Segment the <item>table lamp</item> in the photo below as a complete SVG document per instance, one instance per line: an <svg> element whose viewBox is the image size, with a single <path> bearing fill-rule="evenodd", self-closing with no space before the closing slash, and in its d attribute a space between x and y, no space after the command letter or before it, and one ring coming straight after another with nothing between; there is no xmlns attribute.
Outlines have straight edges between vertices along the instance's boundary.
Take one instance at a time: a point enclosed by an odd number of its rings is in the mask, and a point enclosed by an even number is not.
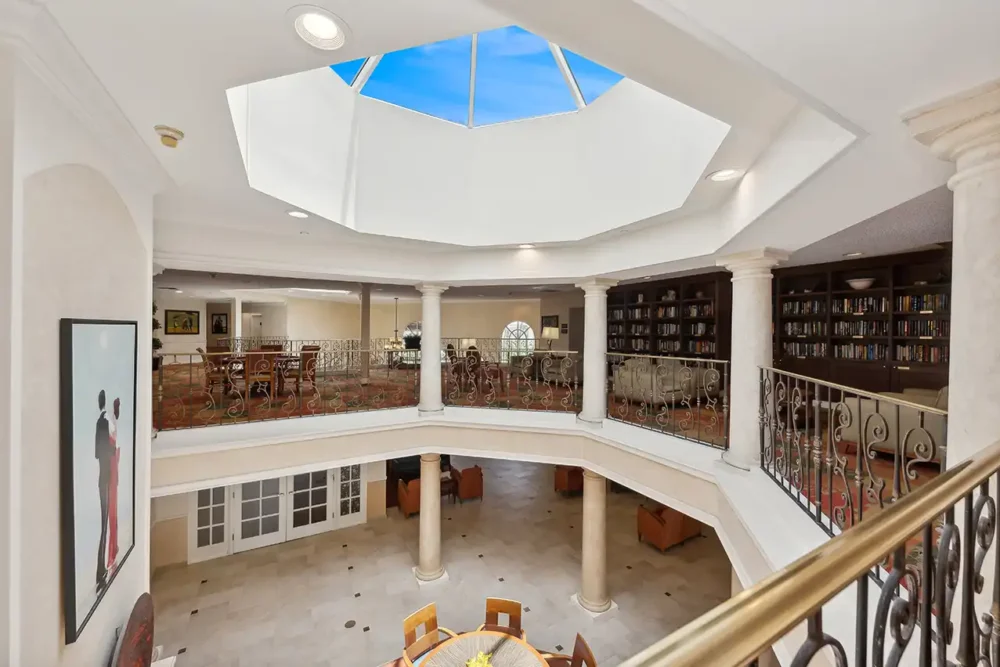
<svg viewBox="0 0 1000 667"><path fill-rule="evenodd" d="M460 347L462 350L466 350L477 345L477 339L473 338L467 338L463 339L460 339Z"/></svg>
<svg viewBox="0 0 1000 667"><path fill-rule="evenodd" d="M541 338L548 341L548 349L551 350L552 346L552 341L559 339L560 335L559 327L542 327Z"/></svg>

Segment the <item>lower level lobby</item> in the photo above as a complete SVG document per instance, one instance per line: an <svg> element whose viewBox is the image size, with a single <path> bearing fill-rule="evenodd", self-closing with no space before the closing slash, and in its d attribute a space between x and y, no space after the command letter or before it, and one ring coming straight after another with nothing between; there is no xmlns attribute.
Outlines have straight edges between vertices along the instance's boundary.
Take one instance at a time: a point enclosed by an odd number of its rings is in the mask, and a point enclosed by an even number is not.
<svg viewBox="0 0 1000 667"><path fill-rule="evenodd" d="M484 621L485 598L496 597L520 601L526 641L543 653L572 654L577 633L584 637L599 665L615 665L731 597L731 566L712 527L663 552L637 539L637 507L656 504L633 491L608 483L606 588L614 604L610 612L594 616L571 599L580 591L583 496L555 491L556 466L516 461L451 457L450 465L462 471L478 464L483 470L483 498L461 501L441 497L441 559L447 576L430 583L419 583L412 570L418 561L420 515L405 518L398 507L390 507L381 518L369 497L366 523L198 563L162 567L153 575L152 592L157 612L155 642L184 667L377 666L400 659L404 646L403 619L429 603L435 603L439 625L457 633L476 630Z"/></svg>

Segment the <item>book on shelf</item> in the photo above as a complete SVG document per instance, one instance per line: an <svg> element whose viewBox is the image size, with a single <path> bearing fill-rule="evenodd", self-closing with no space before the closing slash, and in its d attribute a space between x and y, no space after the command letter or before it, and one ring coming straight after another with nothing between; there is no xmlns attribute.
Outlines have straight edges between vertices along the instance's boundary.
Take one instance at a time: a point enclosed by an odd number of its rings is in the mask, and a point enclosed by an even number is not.
<svg viewBox="0 0 1000 667"><path fill-rule="evenodd" d="M618 307L609 309L608 314L609 319L616 320L621 320L625 319L625 309L623 308Z"/></svg>
<svg viewBox="0 0 1000 667"><path fill-rule="evenodd" d="M716 349L714 341L687 341L686 350L687 352L697 354L714 354Z"/></svg>
<svg viewBox="0 0 1000 667"><path fill-rule="evenodd" d="M782 351L784 356L801 357L825 357L827 352L827 343L786 342L782 344Z"/></svg>
<svg viewBox="0 0 1000 667"><path fill-rule="evenodd" d="M834 358L841 359L869 361L878 361L887 359L888 345L875 343L847 343L833 346Z"/></svg>
<svg viewBox="0 0 1000 667"><path fill-rule="evenodd" d="M825 304L824 300L814 299L812 300L805 300L785 301L782 305L782 315L820 315L825 314Z"/></svg>
<svg viewBox="0 0 1000 667"><path fill-rule="evenodd" d="M629 324L629 334L635 336L648 336L650 332L650 325L646 324Z"/></svg>
<svg viewBox="0 0 1000 667"><path fill-rule="evenodd" d="M702 336L715 335L715 327L714 323L702 322L689 324L687 328L687 335L696 336Z"/></svg>
<svg viewBox="0 0 1000 667"><path fill-rule="evenodd" d="M684 307L684 315L687 317L711 317L714 313L713 304L709 303L707 304L689 305Z"/></svg>
<svg viewBox="0 0 1000 667"><path fill-rule="evenodd" d="M878 313L884 313L888 312L888 305L889 301L887 297L882 297L871 296L867 297L857 297L838 299L832 300L832 314L855 314Z"/></svg>
<svg viewBox="0 0 1000 667"><path fill-rule="evenodd" d="M943 312L948 311L950 307L950 294L936 294L910 295L896 297L895 302L895 307L896 311L908 313Z"/></svg>
<svg viewBox="0 0 1000 667"><path fill-rule="evenodd" d="M839 320L833 323L833 336L873 336L884 337L888 335L888 323L884 320Z"/></svg>
<svg viewBox="0 0 1000 667"><path fill-rule="evenodd" d="M680 325L676 324L661 324L663 323L657 325L656 333L659 335L678 335L680 332Z"/></svg>
<svg viewBox="0 0 1000 667"><path fill-rule="evenodd" d="M647 319L649 315L649 306L638 306L627 309L627 319L632 320L638 320Z"/></svg>
<svg viewBox="0 0 1000 667"><path fill-rule="evenodd" d="M659 306L656 310L656 317L660 319L674 318L678 317L678 306Z"/></svg>
<svg viewBox="0 0 1000 667"><path fill-rule="evenodd" d="M932 363L930 364L949 363L949 347L944 345L908 344L906 345L897 345L895 349L895 360L899 362Z"/></svg>
<svg viewBox="0 0 1000 667"><path fill-rule="evenodd" d="M789 336L826 336L826 323L819 321L792 321L790 322L785 322L782 327L784 335Z"/></svg>
<svg viewBox="0 0 1000 667"><path fill-rule="evenodd" d="M671 353L680 351L680 340L661 340L657 342L657 351L663 353Z"/></svg>
<svg viewBox="0 0 1000 667"><path fill-rule="evenodd" d="M918 319L904 319L896 322L896 335L901 336L916 336L923 337L944 338L950 336L950 322L946 320Z"/></svg>

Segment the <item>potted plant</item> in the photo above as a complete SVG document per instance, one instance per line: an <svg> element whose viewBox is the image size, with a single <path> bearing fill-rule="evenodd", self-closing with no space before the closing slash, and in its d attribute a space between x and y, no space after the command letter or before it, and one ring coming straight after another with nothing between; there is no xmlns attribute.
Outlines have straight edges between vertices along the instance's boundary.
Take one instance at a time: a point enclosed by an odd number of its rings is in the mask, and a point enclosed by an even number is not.
<svg viewBox="0 0 1000 667"><path fill-rule="evenodd" d="M153 316L152 321L152 327L154 334L152 341L152 348L153 356L152 361L153 365L152 367L154 371L159 370L162 360L159 351L163 346L162 342L155 334L161 327L160 322L155 318L158 308L154 301L152 307L152 312Z"/></svg>

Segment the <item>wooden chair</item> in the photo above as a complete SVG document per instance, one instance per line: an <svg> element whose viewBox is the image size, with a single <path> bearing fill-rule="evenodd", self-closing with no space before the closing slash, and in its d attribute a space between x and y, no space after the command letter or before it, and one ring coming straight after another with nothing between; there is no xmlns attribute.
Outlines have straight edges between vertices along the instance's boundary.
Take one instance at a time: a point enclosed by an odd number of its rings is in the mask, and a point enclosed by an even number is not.
<svg viewBox="0 0 1000 667"><path fill-rule="evenodd" d="M499 598L488 598L486 600L486 621L477 629L506 633L526 640L526 635L521 626L522 604L517 601ZM504 614L508 617L506 625L501 625L499 621L500 614Z"/></svg>
<svg viewBox="0 0 1000 667"><path fill-rule="evenodd" d="M412 667L413 661L448 638L458 636L453 631L438 626L435 603L431 603L410 615L403 621L404 641L404 648L403 657L405 665ZM418 637L417 631L422 625L425 633Z"/></svg>
<svg viewBox="0 0 1000 667"><path fill-rule="evenodd" d="M259 349L262 351L278 352L284 351L285 347L283 344L262 344Z"/></svg>
<svg viewBox="0 0 1000 667"><path fill-rule="evenodd" d="M257 350L249 352L245 355L243 372L245 388L248 398L254 384L267 383L270 396L274 399L275 385L275 365L274 354Z"/></svg>
<svg viewBox="0 0 1000 667"><path fill-rule="evenodd" d="M200 347L195 349L201 357L201 366L204 377L205 389L210 394L214 391L214 386L218 385L222 386L224 394L228 393L230 381L227 371L227 367L224 358L220 356L212 356L208 354Z"/></svg>
<svg viewBox="0 0 1000 667"><path fill-rule="evenodd" d="M542 653L543 658L549 667L597 667L597 663L589 646L581 635L577 634L572 656L557 654Z"/></svg>
<svg viewBox="0 0 1000 667"><path fill-rule="evenodd" d="M303 345L299 356L298 367L293 366L288 369L288 375L287 380L294 382L296 391L301 392L301 384L309 383L315 387L316 371L320 346L316 345Z"/></svg>

